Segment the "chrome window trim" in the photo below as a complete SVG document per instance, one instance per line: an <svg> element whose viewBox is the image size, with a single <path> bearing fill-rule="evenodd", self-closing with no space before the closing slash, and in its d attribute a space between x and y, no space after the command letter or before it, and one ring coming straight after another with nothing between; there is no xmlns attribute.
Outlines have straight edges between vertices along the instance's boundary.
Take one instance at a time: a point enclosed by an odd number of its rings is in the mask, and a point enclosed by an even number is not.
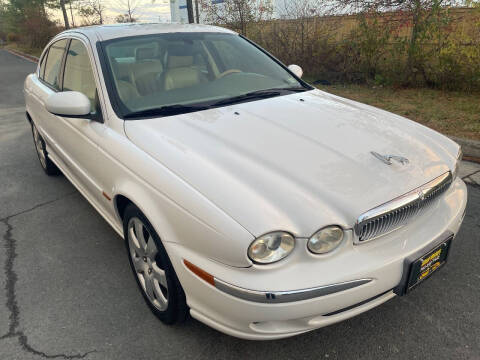
<svg viewBox="0 0 480 360"><path fill-rule="evenodd" d="M409 219L420 211L424 209L423 205L431 194L445 185L451 184L453 180L452 173L449 171L429 182L413 190L390 201L367 211L358 217L357 221L354 227L354 244L362 244L373 240L399 229L407 224ZM379 234L368 238L364 240L359 240L362 233L363 226L368 223L375 220L388 215L407 206L414 206L414 213L408 217L405 217L404 221L399 222L398 226L390 228L380 226Z"/></svg>
<svg viewBox="0 0 480 360"><path fill-rule="evenodd" d="M339 292L360 286L368 283L373 280L366 278L328 285L312 288L288 291L261 291L251 290L236 286L215 278L215 287L219 290L238 298L249 301L261 303L271 303L271 304L292 302L311 299Z"/></svg>

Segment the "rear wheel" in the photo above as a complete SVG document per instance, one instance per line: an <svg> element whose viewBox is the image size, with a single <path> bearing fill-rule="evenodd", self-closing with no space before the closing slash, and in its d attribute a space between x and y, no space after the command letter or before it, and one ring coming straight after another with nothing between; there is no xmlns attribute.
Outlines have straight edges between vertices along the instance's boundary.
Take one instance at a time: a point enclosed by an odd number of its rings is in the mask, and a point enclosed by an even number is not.
<svg viewBox="0 0 480 360"><path fill-rule="evenodd" d="M46 145L44 140L38 131L33 121L31 124L34 143L37 155L39 159L41 165L43 169L47 175L52 176L59 175L60 171L56 165L49 159L48 153L46 149Z"/></svg>
<svg viewBox="0 0 480 360"><path fill-rule="evenodd" d="M186 304L185 295L166 252L158 236L148 220L138 208L132 205L126 207L123 223L127 250L131 267L140 290L145 300L154 314L163 322L167 324L171 324L185 320L187 314L188 308Z"/></svg>

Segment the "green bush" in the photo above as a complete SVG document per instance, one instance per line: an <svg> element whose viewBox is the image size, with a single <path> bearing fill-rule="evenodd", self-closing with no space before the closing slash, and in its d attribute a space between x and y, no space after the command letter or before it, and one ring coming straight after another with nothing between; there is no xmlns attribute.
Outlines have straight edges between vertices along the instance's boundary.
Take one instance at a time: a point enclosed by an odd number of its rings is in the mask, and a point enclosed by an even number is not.
<svg viewBox="0 0 480 360"><path fill-rule="evenodd" d="M429 87L449 90L480 91L480 9L461 9L454 11L444 8L436 7L422 13L413 38L412 15L407 13L374 13L360 14L353 21L351 16L344 17L314 18L291 20L279 20L250 24L249 36L288 65L294 63L302 66L308 78L324 83L362 83L400 87Z"/></svg>

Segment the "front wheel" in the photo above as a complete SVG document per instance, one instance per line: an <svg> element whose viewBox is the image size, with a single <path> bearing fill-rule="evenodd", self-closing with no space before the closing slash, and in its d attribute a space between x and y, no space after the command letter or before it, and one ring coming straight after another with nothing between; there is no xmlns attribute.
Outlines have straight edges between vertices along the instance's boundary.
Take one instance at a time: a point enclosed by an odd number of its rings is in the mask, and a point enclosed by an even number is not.
<svg viewBox="0 0 480 360"><path fill-rule="evenodd" d="M154 314L164 323L169 324L184 321L187 315L188 308L186 304L185 294L178 279L168 256L161 242L159 237L148 220L138 208L133 205L129 205L126 209L123 221L124 233L130 264L135 276L135 278L145 300Z"/></svg>

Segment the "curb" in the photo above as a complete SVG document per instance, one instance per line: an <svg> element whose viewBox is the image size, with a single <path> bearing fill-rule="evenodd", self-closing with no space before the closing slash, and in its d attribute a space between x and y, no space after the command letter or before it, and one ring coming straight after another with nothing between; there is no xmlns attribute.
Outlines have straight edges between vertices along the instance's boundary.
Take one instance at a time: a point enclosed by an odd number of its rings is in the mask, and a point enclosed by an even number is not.
<svg viewBox="0 0 480 360"><path fill-rule="evenodd" d="M4 48L6 51L12 54L23 58L27 60L31 61L38 64L39 58L31 55L26 54L16 50Z"/></svg>
<svg viewBox="0 0 480 360"><path fill-rule="evenodd" d="M477 140L465 139L451 136L450 138L456 142L460 145L461 145L464 156L464 159L467 160L476 162L480 163L480 141Z"/></svg>

